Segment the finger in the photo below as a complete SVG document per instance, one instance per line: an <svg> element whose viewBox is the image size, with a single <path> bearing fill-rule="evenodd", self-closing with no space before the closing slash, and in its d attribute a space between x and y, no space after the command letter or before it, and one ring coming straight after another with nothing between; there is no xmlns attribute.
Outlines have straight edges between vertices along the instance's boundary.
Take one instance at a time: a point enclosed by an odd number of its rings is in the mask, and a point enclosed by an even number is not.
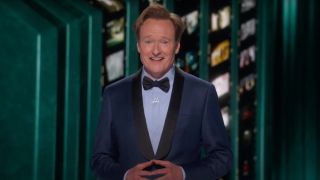
<svg viewBox="0 0 320 180"><path fill-rule="evenodd" d="M160 165L165 167L169 167L172 163L168 161L158 160L152 160L154 164Z"/></svg>
<svg viewBox="0 0 320 180"><path fill-rule="evenodd" d="M143 171L139 171L138 175L141 176L151 176L154 174L150 171L146 171L142 170Z"/></svg>
<svg viewBox="0 0 320 180"><path fill-rule="evenodd" d="M168 174L163 174L163 175L157 178L156 180L172 180L173 178ZM176 180L175 178L174 180Z"/></svg>
<svg viewBox="0 0 320 180"><path fill-rule="evenodd" d="M163 169L158 169L151 172L153 176L154 175L165 174L167 174L169 173L169 169L167 168L161 168Z"/></svg>
<svg viewBox="0 0 320 180"><path fill-rule="evenodd" d="M148 162L141 163L136 166L137 168L141 170L152 165L153 163L153 161L146 161Z"/></svg>
<svg viewBox="0 0 320 180"><path fill-rule="evenodd" d="M156 179L158 180L167 180L167 177L166 176L162 176L158 178Z"/></svg>
<svg viewBox="0 0 320 180"><path fill-rule="evenodd" d="M141 177L140 180L149 180L149 178Z"/></svg>

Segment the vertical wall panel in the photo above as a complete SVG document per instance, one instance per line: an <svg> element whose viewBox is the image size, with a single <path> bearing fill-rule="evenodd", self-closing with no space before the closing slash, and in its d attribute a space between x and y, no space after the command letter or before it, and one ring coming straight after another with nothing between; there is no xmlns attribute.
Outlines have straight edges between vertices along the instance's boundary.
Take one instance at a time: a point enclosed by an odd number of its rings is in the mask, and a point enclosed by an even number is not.
<svg viewBox="0 0 320 180"><path fill-rule="evenodd" d="M57 157L56 162L56 178L67 180L78 179L78 164L79 134L80 112L80 34L80 24L77 16L72 13L72 9L65 8L65 4L53 1L30 1L28 4L37 12L44 17L57 26L59 34L58 41L58 95L57 128L57 148L56 153Z"/></svg>
<svg viewBox="0 0 320 180"><path fill-rule="evenodd" d="M271 175L270 171L271 169L270 165L272 164L272 151L270 134L272 133L271 128L272 119L273 115L272 107L273 99L273 93L272 89L274 89L273 83L274 73L272 72L274 63L275 49L271 48L276 39L275 36L277 30L275 24L277 24L277 16L275 15L276 9L276 5L275 0L271 1L259 1L258 8L258 21L259 19L258 31L257 48L258 46L257 55L257 59L259 59L257 66L258 79L257 94L257 120L258 135L257 140L258 144L257 149L257 170L256 179L262 180L266 179L270 179Z"/></svg>
<svg viewBox="0 0 320 180"><path fill-rule="evenodd" d="M271 59L275 63L274 72L269 72L275 74L274 82L275 88L273 93L275 94L273 106L274 115L272 120L273 132L270 136L272 137L271 147L273 151L272 158L272 162L281 162L270 164L273 176L273 179L301 179L310 180L319 179L318 171L319 165L317 160L319 152L319 133L317 134L319 127L319 97L319 75L316 75L319 67L318 54L314 48L317 42L319 42L319 37L316 28L319 23L316 23L314 18L319 16L319 6L315 5L317 1L310 0L308 1L299 0L291 1L286 0L277 2L279 7L277 13L279 21L277 24L278 28L276 42L274 46L269 48L276 52L275 57Z"/></svg>
<svg viewBox="0 0 320 180"><path fill-rule="evenodd" d="M70 2L70 6L74 7L81 15L81 35L80 39L81 49L81 85L80 92L81 96L80 103L81 112L80 117L80 133L79 162L79 179L94 179L94 178L90 169L90 162L94 136L100 108L101 87L99 79L100 77L100 68L102 56L102 36L101 32L102 22L102 14L86 3L80 0Z"/></svg>
<svg viewBox="0 0 320 180"><path fill-rule="evenodd" d="M0 136L1 140L0 149L1 150L0 157L1 161L0 174L1 179L8 179L12 180L19 179L54 179L55 159L56 110L57 84L57 62L56 64L57 56L57 33L55 27L32 11L29 7L18 1L12 1L9 3L0 3L0 9L1 13L0 20L0 40L1 44L0 53L0 104L1 108L0 117Z"/></svg>
<svg viewBox="0 0 320 180"><path fill-rule="evenodd" d="M126 0L126 29L126 55L125 59L126 63L126 75L129 75L137 71L139 67L139 60L136 45L136 38L134 33L133 32L132 28L135 21L139 14L139 1L137 0Z"/></svg>
<svg viewBox="0 0 320 180"><path fill-rule="evenodd" d="M320 125L319 121L320 115L319 108L320 110L320 100L319 96L320 86L320 76L316 74L319 70L320 65L319 60L319 51L317 51L320 44L320 37L319 33L320 29L320 26L318 18L320 14L320 5L319 1L315 0L310 0L309 3L304 4L306 7L304 12L303 10L304 15L307 19L308 24L304 27L300 28L304 30L305 35L306 33L306 38L301 39L300 43L305 47L305 52L301 50L301 54L300 58L309 60L305 65L305 69L308 73L306 75L306 79L303 91L303 96L306 97L304 102L306 111L309 111L305 115L304 119L305 135L303 145L305 149L305 157L304 164L306 164L304 168L305 174L304 179L313 180L320 179L320 173L318 173L320 166L320 142L318 138L320 137L320 130L319 132ZM303 17L300 21L302 23L306 21ZM306 46L305 42L308 42Z"/></svg>
<svg viewBox="0 0 320 180"><path fill-rule="evenodd" d="M6 162L1 165L0 172L0 179L95 179L90 170L90 161L93 136L98 116L101 92L100 79L100 67L102 55L101 18L101 13L82 0L66 1L57 1L49 0L43 1L33 0L17 1L0 3L0 9L3 14L0 18L1 30L0 38L1 44L0 52L1 108L1 125L0 130L1 146L1 162Z"/></svg>
<svg viewBox="0 0 320 180"><path fill-rule="evenodd" d="M209 42L208 38L199 38L200 49L199 52L199 77L203 79L208 80L209 78L208 61L209 51L208 53L209 47ZM200 23L200 37L204 37L208 36L209 23L208 18L209 20L209 11L210 7L209 2L205 0L202 0L198 3L200 3L200 10L201 14Z"/></svg>
<svg viewBox="0 0 320 180"><path fill-rule="evenodd" d="M100 74L101 54L101 15L88 6L90 5L82 1L50 1L44 2L38 1L34 1L33 5L35 5L37 11L42 12L49 19L59 27L59 57L59 70L60 74L59 83L59 91L58 122L58 141L56 169L56 179L93 179L89 166L90 162L93 134L99 110L99 100L101 92L99 81Z"/></svg>

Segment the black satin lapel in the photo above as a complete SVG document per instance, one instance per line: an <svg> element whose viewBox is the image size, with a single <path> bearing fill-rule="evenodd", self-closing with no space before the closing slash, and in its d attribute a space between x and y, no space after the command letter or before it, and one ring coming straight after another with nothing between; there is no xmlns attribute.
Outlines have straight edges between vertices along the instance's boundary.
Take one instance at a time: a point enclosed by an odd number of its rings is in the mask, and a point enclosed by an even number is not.
<svg viewBox="0 0 320 180"><path fill-rule="evenodd" d="M150 159L148 160L154 159L154 154L149 136L148 130L147 128L143 105L142 95L141 82L141 71L137 73L137 75L133 78L132 89L132 93L134 120L135 127L138 137L137 136L138 141L140 150L145 157L145 158Z"/></svg>
<svg viewBox="0 0 320 180"><path fill-rule="evenodd" d="M161 138L156 155L155 159L161 159L165 157L168 153L171 147L173 137L178 117L178 115L180 108L182 94L184 81L184 78L180 69L176 68L175 71L175 76L174 83L169 106L166 118L164 127Z"/></svg>

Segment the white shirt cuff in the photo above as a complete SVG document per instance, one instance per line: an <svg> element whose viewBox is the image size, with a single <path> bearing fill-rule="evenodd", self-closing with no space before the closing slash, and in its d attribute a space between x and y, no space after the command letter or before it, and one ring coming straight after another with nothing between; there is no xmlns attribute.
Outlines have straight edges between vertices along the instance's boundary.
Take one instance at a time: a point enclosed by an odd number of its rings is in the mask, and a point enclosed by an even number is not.
<svg viewBox="0 0 320 180"><path fill-rule="evenodd" d="M180 166L180 167L182 171L183 176L183 180L185 180L186 176L186 174L183 168Z"/></svg>
<svg viewBox="0 0 320 180"><path fill-rule="evenodd" d="M124 175L123 180L126 180L126 178L128 171L126 171Z"/></svg>

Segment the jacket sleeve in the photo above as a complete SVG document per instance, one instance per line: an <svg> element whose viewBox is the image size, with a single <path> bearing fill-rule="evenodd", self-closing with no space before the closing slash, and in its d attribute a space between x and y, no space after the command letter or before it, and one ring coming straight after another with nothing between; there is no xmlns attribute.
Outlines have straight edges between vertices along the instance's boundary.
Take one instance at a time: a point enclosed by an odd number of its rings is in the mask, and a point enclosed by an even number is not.
<svg viewBox="0 0 320 180"><path fill-rule="evenodd" d="M100 179L113 180L123 179L125 172L125 170L121 167L117 161L118 157L118 154L112 133L112 110L111 103L110 94L107 87L104 92L101 109L100 116L96 132L94 148L93 149L93 153L91 161L91 167L94 172Z"/></svg>
<svg viewBox="0 0 320 180"><path fill-rule="evenodd" d="M232 154L229 141L225 127L223 122L216 91L213 85L210 85L207 92L206 100L203 112L202 127L201 135L202 137L202 141L201 143L205 152L205 157L197 162L193 162L189 164L182 165L182 166L186 173L186 180L195 180L199 179L206 180L206 179L211 180L217 179L225 175L230 171L232 163Z"/></svg>

